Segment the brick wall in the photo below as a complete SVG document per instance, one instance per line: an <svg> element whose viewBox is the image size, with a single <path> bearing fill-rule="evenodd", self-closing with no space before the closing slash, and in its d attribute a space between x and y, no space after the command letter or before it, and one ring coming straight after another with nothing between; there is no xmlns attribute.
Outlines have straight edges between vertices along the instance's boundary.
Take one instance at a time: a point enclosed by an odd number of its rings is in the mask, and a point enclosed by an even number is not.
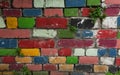
<svg viewBox="0 0 120 75"><path fill-rule="evenodd" d="M14 75L14 71L15 71L20 75L25 75L25 73L21 70L25 65L30 71L30 75L104 75L108 71L115 73L119 69L120 63L120 49L119 51L120 45L120 28L119 30L120 24L119 7L120 1L118 0L0 0L0 75ZM97 6L100 7L106 7L105 12L107 16L105 19L104 18L101 25L99 20L98 20L94 23L93 23L91 18L89 18L90 11L90 7L96 8ZM78 28L78 30L74 32L70 30L69 26L74 26Z"/></svg>

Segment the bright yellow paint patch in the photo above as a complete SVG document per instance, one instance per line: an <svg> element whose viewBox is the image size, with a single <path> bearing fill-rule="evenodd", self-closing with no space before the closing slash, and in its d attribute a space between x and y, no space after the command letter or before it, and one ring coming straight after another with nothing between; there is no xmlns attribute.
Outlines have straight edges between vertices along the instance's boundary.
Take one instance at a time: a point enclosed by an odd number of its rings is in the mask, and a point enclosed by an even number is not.
<svg viewBox="0 0 120 75"><path fill-rule="evenodd" d="M34 48L32 49L21 49L21 52L19 52L25 56L40 56L40 50L38 48Z"/></svg>
<svg viewBox="0 0 120 75"><path fill-rule="evenodd" d="M6 20L7 24L7 28L17 28L18 24L17 19L16 17L7 17Z"/></svg>

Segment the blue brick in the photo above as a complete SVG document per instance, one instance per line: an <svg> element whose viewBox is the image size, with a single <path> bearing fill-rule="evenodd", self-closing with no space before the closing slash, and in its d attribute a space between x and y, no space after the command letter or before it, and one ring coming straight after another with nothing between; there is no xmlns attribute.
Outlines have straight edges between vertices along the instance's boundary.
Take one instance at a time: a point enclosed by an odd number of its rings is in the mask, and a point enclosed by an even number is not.
<svg viewBox="0 0 120 75"><path fill-rule="evenodd" d="M98 56L103 56L107 54L107 49L103 48L99 48L101 49L98 49Z"/></svg>
<svg viewBox="0 0 120 75"><path fill-rule="evenodd" d="M85 75L81 72L76 72L78 71L74 72L71 72L71 75Z"/></svg>
<svg viewBox="0 0 120 75"><path fill-rule="evenodd" d="M77 37L81 37L81 31L79 30L77 30L76 35Z"/></svg>
<svg viewBox="0 0 120 75"><path fill-rule="evenodd" d="M109 51L109 56L112 57L116 57L117 53L117 50L114 48L110 48Z"/></svg>
<svg viewBox="0 0 120 75"><path fill-rule="evenodd" d="M42 9L23 9L23 15L26 16L41 16L42 14Z"/></svg>
<svg viewBox="0 0 120 75"><path fill-rule="evenodd" d="M0 39L0 48L16 48L17 46L17 40L15 39Z"/></svg>
<svg viewBox="0 0 120 75"><path fill-rule="evenodd" d="M117 25L120 29L120 15L117 19Z"/></svg>
<svg viewBox="0 0 120 75"><path fill-rule="evenodd" d="M44 64L48 63L48 57L46 56L42 56L38 57L34 57L34 63L37 64Z"/></svg>
<svg viewBox="0 0 120 75"><path fill-rule="evenodd" d="M86 6L86 0L65 0L65 6L68 7L81 7Z"/></svg>
<svg viewBox="0 0 120 75"><path fill-rule="evenodd" d="M82 35L83 38L89 38L93 37L93 32L90 30L83 30Z"/></svg>

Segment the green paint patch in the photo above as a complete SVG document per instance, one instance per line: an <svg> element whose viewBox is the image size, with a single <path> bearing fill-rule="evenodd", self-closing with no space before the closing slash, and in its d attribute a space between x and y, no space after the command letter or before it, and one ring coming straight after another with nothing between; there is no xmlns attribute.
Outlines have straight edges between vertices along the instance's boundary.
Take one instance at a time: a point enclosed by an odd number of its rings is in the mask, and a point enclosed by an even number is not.
<svg viewBox="0 0 120 75"><path fill-rule="evenodd" d="M58 29L58 37L61 38L74 38L74 33L69 30L64 29L60 29L59 31Z"/></svg>
<svg viewBox="0 0 120 75"><path fill-rule="evenodd" d="M100 3L100 0L87 0L87 5L90 6L96 6L100 5L101 1Z"/></svg>
<svg viewBox="0 0 120 75"><path fill-rule="evenodd" d="M74 17L72 16L77 17L78 15L78 8L65 8L64 11L64 16L67 17Z"/></svg>
<svg viewBox="0 0 120 75"><path fill-rule="evenodd" d="M117 38L120 39L120 32L117 33Z"/></svg>
<svg viewBox="0 0 120 75"><path fill-rule="evenodd" d="M66 63L69 64L77 64L78 62L78 57L74 56L68 56L66 60Z"/></svg>
<svg viewBox="0 0 120 75"><path fill-rule="evenodd" d="M42 71L38 72L33 72L33 75L48 75L48 72L46 71Z"/></svg>
<svg viewBox="0 0 120 75"><path fill-rule="evenodd" d="M15 49L0 49L0 56L16 56L17 54L17 50Z"/></svg>
<svg viewBox="0 0 120 75"><path fill-rule="evenodd" d="M19 28L33 28L35 24L35 22L34 18L32 18L20 17L18 20L18 24Z"/></svg>

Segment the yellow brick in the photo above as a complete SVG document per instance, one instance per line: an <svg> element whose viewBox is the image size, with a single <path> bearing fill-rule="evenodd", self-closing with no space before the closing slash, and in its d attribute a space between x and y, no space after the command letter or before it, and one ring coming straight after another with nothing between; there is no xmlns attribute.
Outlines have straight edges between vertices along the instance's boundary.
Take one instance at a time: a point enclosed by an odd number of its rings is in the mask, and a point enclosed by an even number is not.
<svg viewBox="0 0 120 75"><path fill-rule="evenodd" d="M94 65L94 72L104 72L108 71L108 66L104 65Z"/></svg>
<svg viewBox="0 0 120 75"><path fill-rule="evenodd" d="M49 57L49 62L53 64L59 64L66 63L66 57Z"/></svg>
<svg viewBox="0 0 120 75"><path fill-rule="evenodd" d="M17 63L32 63L32 58L30 57L16 57L15 59Z"/></svg>
<svg viewBox="0 0 120 75"><path fill-rule="evenodd" d="M59 67L59 71L73 71L74 65L72 64L60 64Z"/></svg>
<svg viewBox="0 0 120 75"><path fill-rule="evenodd" d="M13 72L9 72L5 71L7 72L3 72L3 75L14 75L14 73Z"/></svg>
<svg viewBox="0 0 120 75"><path fill-rule="evenodd" d="M0 71L9 70L9 64L0 64Z"/></svg>
<svg viewBox="0 0 120 75"><path fill-rule="evenodd" d="M25 56L40 56L40 50L38 48L34 48L32 49L21 49L21 52L19 52Z"/></svg>
<svg viewBox="0 0 120 75"><path fill-rule="evenodd" d="M17 28L18 24L17 19L16 17L7 17L6 20L8 29L9 28Z"/></svg>

